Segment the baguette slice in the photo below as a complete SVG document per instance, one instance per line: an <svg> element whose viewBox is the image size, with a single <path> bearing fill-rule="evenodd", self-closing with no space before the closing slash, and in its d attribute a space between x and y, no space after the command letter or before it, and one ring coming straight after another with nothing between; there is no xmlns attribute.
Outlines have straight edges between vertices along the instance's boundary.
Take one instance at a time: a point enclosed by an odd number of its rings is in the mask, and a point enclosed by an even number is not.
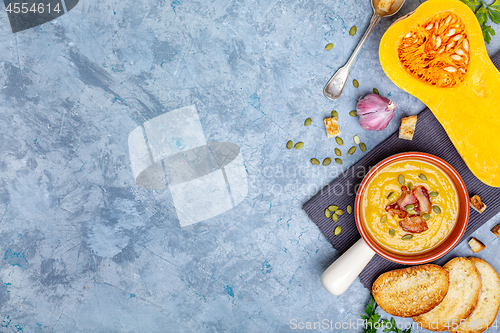
<svg viewBox="0 0 500 333"><path fill-rule="evenodd" d="M500 278L496 271L488 263L481 259L473 257L467 259L469 259L479 271L482 284L480 299L475 309L465 322L456 329L452 329L451 332L458 333L478 333L483 332L494 323L500 307Z"/></svg>
<svg viewBox="0 0 500 333"><path fill-rule="evenodd" d="M453 322L458 323L469 316L476 307L481 290L481 281L479 272L471 261L466 258L460 257L456 257L442 267L449 273L450 283L448 293L442 302L428 313L413 318L415 322L421 324L422 328L432 331L445 331L452 327Z"/></svg>
<svg viewBox="0 0 500 333"><path fill-rule="evenodd" d="M447 271L437 265L428 264L419 266L396 270L385 273L378 277L371 290L376 301L382 309L393 316L406 317L413 317L427 312L439 305L446 295L449 287L449 279Z"/></svg>

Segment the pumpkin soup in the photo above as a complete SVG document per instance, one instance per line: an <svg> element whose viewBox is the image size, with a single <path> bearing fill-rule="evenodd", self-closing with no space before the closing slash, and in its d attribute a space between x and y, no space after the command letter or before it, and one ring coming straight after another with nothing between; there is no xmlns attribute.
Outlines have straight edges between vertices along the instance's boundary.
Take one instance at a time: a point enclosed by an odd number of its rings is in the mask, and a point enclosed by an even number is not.
<svg viewBox="0 0 500 333"><path fill-rule="evenodd" d="M429 163L417 160L406 160L389 164L377 172L368 184L362 197L362 209L361 216L371 237L385 248L391 251L402 253L423 253L435 247L444 241L453 229L457 220L458 212L458 199L454 185L444 171L438 167Z"/></svg>

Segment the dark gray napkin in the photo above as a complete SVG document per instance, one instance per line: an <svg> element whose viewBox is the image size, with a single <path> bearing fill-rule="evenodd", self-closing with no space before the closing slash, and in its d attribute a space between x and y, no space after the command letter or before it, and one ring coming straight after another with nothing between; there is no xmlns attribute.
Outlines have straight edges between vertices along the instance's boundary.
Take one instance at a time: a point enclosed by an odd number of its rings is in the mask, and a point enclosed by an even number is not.
<svg viewBox="0 0 500 333"><path fill-rule="evenodd" d="M434 116L428 107L418 115L417 125L413 140L409 141L398 138L398 132L394 133L372 150L343 174L328 185L302 206L312 221L319 227L321 231L334 248L342 253L352 246L360 237L354 218L354 214L345 214L340 218L338 223L333 223L331 219L325 217L324 212L328 206L334 204L344 208L348 205L354 206L356 190L369 169L385 158L398 153L410 151L424 152L440 157L454 167L464 181L470 196L478 194L489 207L481 214L471 209L470 217L466 231L461 241L466 240L476 230L500 211L500 188L494 188L486 185L477 179L468 168L448 137L444 129ZM388 261L376 254L360 275L361 282L366 288L371 289L372 284L379 275L387 271L400 268L405 266ZM493 56L492 60L496 67L500 69L500 51ZM334 228L339 225L343 228L340 235L334 237Z"/></svg>

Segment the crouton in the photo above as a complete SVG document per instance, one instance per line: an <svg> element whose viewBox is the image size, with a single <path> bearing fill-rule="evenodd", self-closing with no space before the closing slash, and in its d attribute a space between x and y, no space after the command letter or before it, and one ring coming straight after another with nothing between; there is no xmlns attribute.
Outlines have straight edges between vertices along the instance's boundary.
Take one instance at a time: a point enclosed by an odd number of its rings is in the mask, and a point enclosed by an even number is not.
<svg viewBox="0 0 500 333"><path fill-rule="evenodd" d="M402 118L401 125L399 131L399 138L408 140L412 140L415 131L417 119L417 118L416 114L415 116L405 117L407 118Z"/></svg>
<svg viewBox="0 0 500 333"><path fill-rule="evenodd" d="M377 6L378 6L379 9L385 11L385 12L389 12L391 8L395 1L396 0L380 0Z"/></svg>
<svg viewBox="0 0 500 333"><path fill-rule="evenodd" d="M475 210L480 213L481 213L485 210L487 206L482 202L480 197L478 195L474 195L474 196L470 198L470 206Z"/></svg>
<svg viewBox="0 0 500 333"><path fill-rule="evenodd" d="M496 236L500 237L500 224L498 224L491 229L491 230Z"/></svg>
<svg viewBox="0 0 500 333"><path fill-rule="evenodd" d="M475 238L471 238L471 239L468 243L471 248L473 252L473 253L477 253L485 249L486 246L481 242Z"/></svg>
<svg viewBox="0 0 500 333"><path fill-rule="evenodd" d="M324 120L325 128L328 138L331 138L340 135L340 131L338 123L336 118L327 118L325 119Z"/></svg>

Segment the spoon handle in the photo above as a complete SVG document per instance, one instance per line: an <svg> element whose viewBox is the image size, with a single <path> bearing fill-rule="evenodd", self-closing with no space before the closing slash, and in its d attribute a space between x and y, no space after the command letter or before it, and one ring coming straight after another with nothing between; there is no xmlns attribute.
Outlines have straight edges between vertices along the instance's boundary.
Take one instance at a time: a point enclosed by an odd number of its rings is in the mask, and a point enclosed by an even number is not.
<svg viewBox="0 0 500 333"><path fill-rule="evenodd" d="M368 27L358 44L345 65L338 70L332 77L328 82L324 89L324 96L332 100L335 100L339 98L344 88L348 78L350 70L350 68L361 50L362 47L375 27L380 21L382 17L376 14L374 14L371 19Z"/></svg>

